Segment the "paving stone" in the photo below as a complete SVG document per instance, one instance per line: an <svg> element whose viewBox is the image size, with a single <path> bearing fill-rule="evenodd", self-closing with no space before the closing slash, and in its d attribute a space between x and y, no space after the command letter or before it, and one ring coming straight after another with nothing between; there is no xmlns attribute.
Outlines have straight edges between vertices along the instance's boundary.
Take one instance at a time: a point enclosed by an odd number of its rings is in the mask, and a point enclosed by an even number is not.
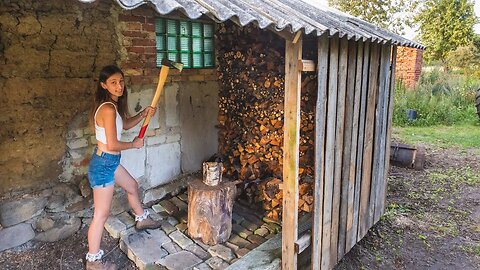
<svg viewBox="0 0 480 270"><path fill-rule="evenodd" d="M221 244L216 244L218 245L213 246L208 249L208 252L214 257L216 256L228 262L235 258L235 256L231 249Z"/></svg>
<svg viewBox="0 0 480 270"><path fill-rule="evenodd" d="M246 247L248 245L252 243L250 242L245 239L240 237L241 236L236 235L233 235L229 238L228 242L229 242L239 247L240 248Z"/></svg>
<svg viewBox="0 0 480 270"><path fill-rule="evenodd" d="M165 210L168 214L172 215L177 212L179 211L178 207L173 204L173 203L168 200L164 200L159 203Z"/></svg>
<svg viewBox="0 0 480 270"><path fill-rule="evenodd" d="M222 258L217 257L213 257L205 261L212 269L217 270L221 270L226 269L229 265L229 264L221 259Z"/></svg>
<svg viewBox="0 0 480 270"><path fill-rule="evenodd" d="M162 221L161 224L161 229L167 234L169 234L177 230L174 226L167 221Z"/></svg>
<svg viewBox="0 0 480 270"><path fill-rule="evenodd" d="M183 194L179 194L177 197L184 202L188 203L188 194L186 193L181 193Z"/></svg>
<svg viewBox="0 0 480 270"><path fill-rule="evenodd" d="M177 212L175 215L176 219L177 218L179 222L183 223L187 223L188 221L188 213L185 211L184 210Z"/></svg>
<svg viewBox="0 0 480 270"><path fill-rule="evenodd" d="M258 244L254 243L251 243L244 248L246 248L250 250L252 250L256 248L257 246L258 248Z"/></svg>
<svg viewBox="0 0 480 270"><path fill-rule="evenodd" d="M247 241L248 239L249 241L258 245L259 245L265 242L266 240L265 238L255 234L254 234L247 237Z"/></svg>
<svg viewBox="0 0 480 270"><path fill-rule="evenodd" d="M269 234L265 236L265 239L268 240L274 237L276 234Z"/></svg>
<svg viewBox="0 0 480 270"><path fill-rule="evenodd" d="M265 217L262 218L262 220L268 224L270 223L275 224L281 226L281 225L280 221L276 220L270 218L265 216Z"/></svg>
<svg viewBox="0 0 480 270"><path fill-rule="evenodd" d="M171 240L163 231L156 229L158 230L145 230L140 232L134 231L127 235L122 236L120 243L120 247L135 264L141 269L154 268L157 261L169 254L162 246L163 245L171 242Z"/></svg>
<svg viewBox="0 0 480 270"><path fill-rule="evenodd" d="M176 253L183 250L182 249L182 248L175 243L174 242L171 242L164 244L162 247L170 254Z"/></svg>
<svg viewBox="0 0 480 270"><path fill-rule="evenodd" d="M202 242L203 241L199 238L200 239L192 239L195 243L202 247L204 250L208 250L210 247L210 245L208 245Z"/></svg>
<svg viewBox="0 0 480 270"><path fill-rule="evenodd" d="M266 223L261 227L265 227L272 233L276 233L280 232L281 228L281 226L277 224L273 223Z"/></svg>
<svg viewBox="0 0 480 270"><path fill-rule="evenodd" d="M196 265L202 263L202 260L190 252L186 251L182 251L175 253L167 256L159 260L158 263L159 264L166 267L167 269L172 270L186 269L190 269Z"/></svg>
<svg viewBox="0 0 480 270"><path fill-rule="evenodd" d="M188 210L188 206L187 203L181 200L177 197L173 197L170 199L170 203L171 201L180 211L184 210L182 211L186 211Z"/></svg>
<svg viewBox="0 0 480 270"><path fill-rule="evenodd" d="M209 270L213 269L206 263L204 262L200 264L193 267L194 270Z"/></svg>
<svg viewBox="0 0 480 270"><path fill-rule="evenodd" d="M253 232L254 231L259 227L259 226L254 223L250 221L245 219L246 220L244 220L239 224L241 225L249 230Z"/></svg>
<svg viewBox="0 0 480 270"><path fill-rule="evenodd" d="M173 226L177 225L179 222L177 219L171 216L168 216L167 219L168 222Z"/></svg>
<svg viewBox="0 0 480 270"><path fill-rule="evenodd" d="M165 208L161 205L160 204L156 204L152 206L152 209L157 213L166 212Z"/></svg>
<svg viewBox="0 0 480 270"><path fill-rule="evenodd" d="M31 240L35 237L35 233L30 224L24 223L20 223L6 228L0 229L0 252L9 249L23 244Z"/></svg>
<svg viewBox="0 0 480 270"><path fill-rule="evenodd" d="M263 227L258 228L257 230L255 230L254 234L257 235L262 236L260 237L264 237L269 234L270 234L270 232L267 228Z"/></svg>
<svg viewBox="0 0 480 270"><path fill-rule="evenodd" d="M192 244L193 244L193 241L180 231L177 230L169 234L169 237L183 249Z"/></svg>
<svg viewBox="0 0 480 270"><path fill-rule="evenodd" d="M115 216L110 216L107 220L104 225L105 230L109 233L111 237L116 238L120 238L122 232L129 228L117 217Z"/></svg>
<svg viewBox="0 0 480 270"><path fill-rule="evenodd" d="M180 223L175 226L179 231L181 231L182 233L186 233L187 228L187 224L185 223Z"/></svg>
<svg viewBox="0 0 480 270"><path fill-rule="evenodd" d="M249 235L253 234L253 233L244 227L238 224L232 224L232 231L237 234L241 237L246 239Z"/></svg>
<svg viewBox="0 0 480 270"><path fill-rule="evenodd" d="M186 249L186 250L191 252L203 260L205 260L211 257L211 255L206 251L198 245L196 244L190 244Z"/></svg>
<svg viewBox="0 0 480 270"><path fill-rule="evenodd" d="M240 249L239 249L235 251L235 255L239 258L242 257L247 254L250 250L246 248L242 248Z"/></svg>
<svg viewBox="0 0 480 270"><path fill-rule="evenodd" d="M234 259L229 263L232 264L239 260L239 258L236 258Z"/></svg>
<svg viewBox="0 0 480 270"><path fill-rule="evenodd" d="M133 227L135 225L135 221L133 217L127 212L123 212L115 216L128 228L126 229Z"/></svg>
<svg viewBox="0 0 480 270"><path fill-rule="evenodd" d="M229 242L224 242L226 243L222 243L233 251L235 251L239 249L239 248L238 246L234 244Z"/></svg>
<svg viewBox="0 0 480 270"><path fill-rule="evenodd" d="M237 224L241 224L241 223L244 219L243 217L238 214L234 212L232 214L232 221Z"/></svg>

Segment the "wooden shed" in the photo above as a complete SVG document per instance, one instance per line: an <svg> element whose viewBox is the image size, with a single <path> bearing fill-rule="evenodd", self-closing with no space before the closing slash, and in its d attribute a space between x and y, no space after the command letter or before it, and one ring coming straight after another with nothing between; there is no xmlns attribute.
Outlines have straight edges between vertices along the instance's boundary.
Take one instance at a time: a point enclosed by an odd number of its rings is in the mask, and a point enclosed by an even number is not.
<svg viewBox="0 0 480 270"><path fill-rule="evenodd" d="M395 78L395 63L397 46L423 48L423 46L358 19L327 7L317 6L298 0L219 0L116 0L125 9L130 10L146 4L154 8L161 17L178 11L192 20L209 19L217 23L231 21L240 27L254 25L260 29L265 29L279 36L284 44L283 66L284 79L281 85L284 89L283 138L283 154L281 158L283 183L282 244L282 269L297 269L297 254L310 242L312 252L311 269L330 269L354 246L380 218L385 211L386 185L389 162L390 136ZM301 88L302 72L316 72L316 97L314 110L313 192L314 196L312 233L299 241L298 231L299 175ZM310 49L314 48L314 59L303 59ZM224 74L231 72L220 65L216 70ZM315 46L305 46L307 40ZM94 0L79 0L83 2L94 2ZM226 57L217 53L217 58Z"/></svg>

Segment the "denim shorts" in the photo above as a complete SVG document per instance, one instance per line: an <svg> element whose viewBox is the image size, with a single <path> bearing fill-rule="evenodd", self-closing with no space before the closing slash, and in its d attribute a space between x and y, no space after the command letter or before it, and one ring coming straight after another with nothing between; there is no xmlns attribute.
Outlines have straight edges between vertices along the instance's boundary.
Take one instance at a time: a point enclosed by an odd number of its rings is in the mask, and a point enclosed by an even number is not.
<svg viewBox="0 0 480 270"><path fill-rule="evenodd" d="M114 184L114 173L119 165L120 163L121 154L111 154L103 152L99 151L96 147L93 153L88 172L88 176L90 185L92 189L102 187L106 187ZM98 153L100 152L100 156Z"/></svg>

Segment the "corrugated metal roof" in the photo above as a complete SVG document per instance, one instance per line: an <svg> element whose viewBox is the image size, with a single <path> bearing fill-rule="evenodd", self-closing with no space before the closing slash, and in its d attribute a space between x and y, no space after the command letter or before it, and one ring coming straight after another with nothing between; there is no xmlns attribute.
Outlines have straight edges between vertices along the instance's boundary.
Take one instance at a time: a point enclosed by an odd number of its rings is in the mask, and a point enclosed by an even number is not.
<svg viewBox="0 0 480 270"><path fill-rule="evenodd" d="M129 10L136 8L144 4L152 4L160 15L166 15L177 9L191 19L197 19L204 14L216 21L221 22L232 19L244 26L251 23L255 23L262 29L269 27L278 31L287 30L292 33L302 30L307 34L313 33L319 36L324 34L333 35L337 34L341 37L345 36L349 39L362 40L370 39L374 42L383 43L390 42L395 45L425 49L423 45L380 28L374 25L329 7L317 4L313 5L300 0L116 0L122 8ZM82 2L92 2L96 0L78 0Z"/></svg>

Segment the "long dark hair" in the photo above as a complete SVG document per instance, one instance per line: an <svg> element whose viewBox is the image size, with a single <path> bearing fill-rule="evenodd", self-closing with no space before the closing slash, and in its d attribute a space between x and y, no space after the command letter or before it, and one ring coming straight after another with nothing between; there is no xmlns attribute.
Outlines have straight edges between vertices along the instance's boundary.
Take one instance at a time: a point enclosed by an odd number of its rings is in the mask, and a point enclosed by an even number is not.
<svg viewBox="0 0 480 270"><path fill-rule="evenodd" d="M110 96L109 92L101 86L101 83L106 83L109 77L115 74L121 74L124 79L124 74L121 69L114 65L109 65L102 68L99 75L97 87L94 97L94 104L92 110L91 119L95 124L94 116L97 109L102 103L107 102L112 102L117 104L117 109L122 118L125 119L129 117L128 102L128 92L126 86L125 87L122 96L118 98L118 102L113 101Z"/></svg>

